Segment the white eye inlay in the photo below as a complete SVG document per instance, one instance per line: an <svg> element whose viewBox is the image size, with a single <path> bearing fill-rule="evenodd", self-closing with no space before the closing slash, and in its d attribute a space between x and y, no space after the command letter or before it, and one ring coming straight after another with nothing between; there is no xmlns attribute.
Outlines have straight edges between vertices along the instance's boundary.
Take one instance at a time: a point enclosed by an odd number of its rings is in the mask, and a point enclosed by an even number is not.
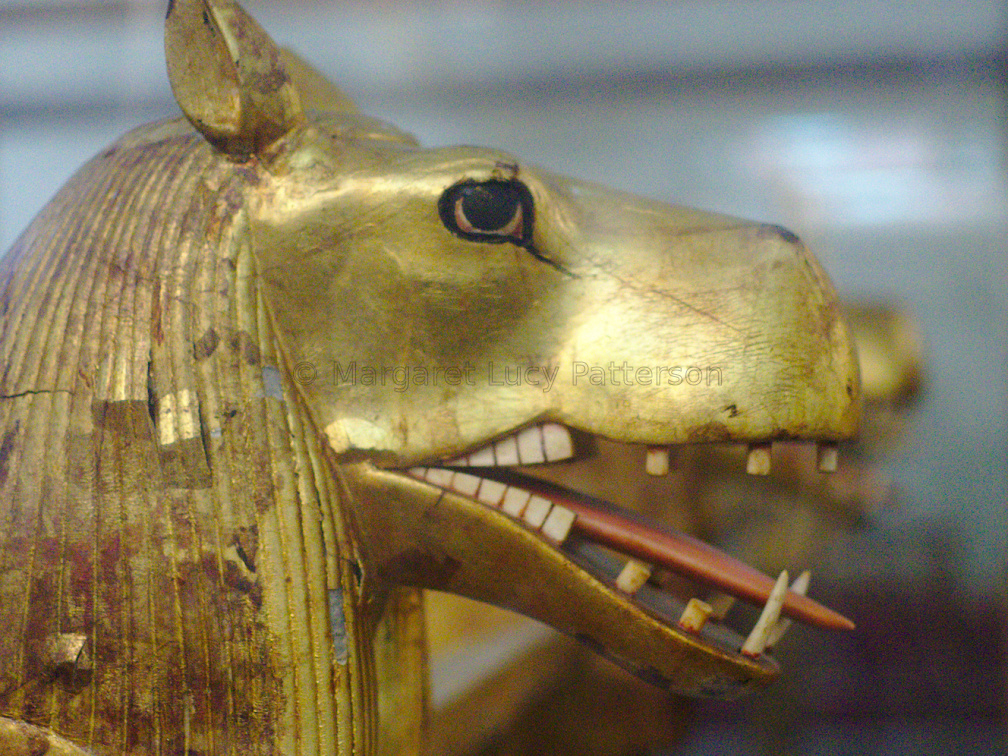
<svg viewBox="0 0 1008 756"><path fill-rule="evenodd" d="M515 212L511 219L499 228L493 229L479 228L473 225L466 216L463 206L465 197L460 197L455 201L454 212L454 218L458 229L465 233L476 234L491 234L503 237L521 238L524 233L522 202L516 202Z"/></svg>

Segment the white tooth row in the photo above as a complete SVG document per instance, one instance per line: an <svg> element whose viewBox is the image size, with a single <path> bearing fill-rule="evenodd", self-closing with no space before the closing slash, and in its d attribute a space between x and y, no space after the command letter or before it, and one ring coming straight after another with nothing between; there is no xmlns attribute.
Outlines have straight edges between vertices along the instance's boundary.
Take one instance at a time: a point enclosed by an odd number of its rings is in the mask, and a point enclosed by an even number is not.
<svg viewBox="0 0 1008 756"><path fill-rule="evenodd" d="M563 543L571 531L576 517L573 511L523 489L469 474L441 468L414 467L408 470L411 475L439 487L477 500L487 505L500 509L506 514L525 523L556 543Z"/></svg>
<svg viewBox="0 0 1008 756"><path fill-rule="evenodd" d="M767 442L749 444L746 468L749 475L768 475L771 470L771 443ZM836 472L838 465L838 447L836 442L819 442L816 449L817 453L817 468L819 472L828 473Z"/></svg>
<svg viewBox="0 0 1008 756"><path fill-rule="evenodd" d="M749 444L746 467L747 473L753 475L768 475L771 470L771 443L767 442ZM674 451L666 447L649 447L646 454L645 467L647 474L654 476L662 476L667 475L674 465ZM826 473L835 472L838 465L838 450L836 442L819 442L817 446L817 469L821 472Z"/></svg>
<svg viewBox="0 0 1008 756"><path fill-rule="evenodd" d="M514 434L498 440L467 455L451 460L447 464L453 466L463 466L486 467L553 462L568 459L573 456L573 443L569 432L564 426L554 423L546 423L526 428Z"/></svg>
<svg viewBox="0 0 1008 756"><path fill-rule="evenodd" d="M485 446L469 454L450 460L447 464L454 466L492 467L553 462L569 459L573 456L573 444L568 428L556 423L545 423L529 427ZM746 468L748 474L765 476L771 472L771 442L760 442L749 445ZM645 467L647 474L655 476L666 476L674 465L674 451L666 447L649 447L646 454ZM817 470L826 473L835 472L838 465L838 448L836 442L818 442L817 447Z"/></svg>

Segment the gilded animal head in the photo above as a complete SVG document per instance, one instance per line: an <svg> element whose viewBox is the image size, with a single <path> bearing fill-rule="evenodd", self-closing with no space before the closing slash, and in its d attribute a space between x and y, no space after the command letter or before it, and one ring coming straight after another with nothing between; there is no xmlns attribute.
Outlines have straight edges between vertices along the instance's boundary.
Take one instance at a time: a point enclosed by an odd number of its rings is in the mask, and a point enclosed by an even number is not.
<svg viewBox="0 0 1008 756"><path fill-rule="evenodd" d="M771 586L697 544L679 559L668 537L601 503L578 503L577 494L514 472L554 468L584 453L597 437L646 448L659 469L668 445L704 442L755 443L750 462L759 472L775 439L820 441L827 461L834 441L854 433L860 406L859 378L850 338L826 275L799 239L781 228L662 204L556 175L497 150L466 147L424 150L407 134L358 113L339 92L294 56L278 49L236 4L176 1L168 14L166 37L171 82L186 116L213 147L241 165L255 165L256 183L247 200L248 243L264 300L304 406L353 494L355 517L372 584L398 583L453 591L520 610L574 635L660 684L686 692L729 696L773 675L773 662L760 653L740 653L741 642L718 625L694 633L675 622L683 609L661 590L620 590L615 567L598 551L597 544L671 568L762 603Z"/></svg>
<svg viewBox="0 0 1008 756"><path fill-rule="evenodd" d="M748 470L765 474L777 439L818 443L818 468L835 467L836 442L855 433L862 395L852 341L828 279L800 240L779 227L671 206L552 174L498 149L424 149L408 134L357 112L348 99L300 59L283 50L232 0L172 0L164 27L169 77L185 118L149 125L127 134L79 170L17 240L0 268L0 435L0 750L36 754L42 739L61 752L335 753L408 752L421 741L426 699L418 588L446 590L524 613L584 642L654 684L677 692L730 698L772 679L779 670L768 650L792 619L849 628L849 621L793 590L708 545L585 491L591 479L620 494L631 464L662 474L677 444L749 444ZM766 607L746 639L720 621L711 590Z"/></svg>

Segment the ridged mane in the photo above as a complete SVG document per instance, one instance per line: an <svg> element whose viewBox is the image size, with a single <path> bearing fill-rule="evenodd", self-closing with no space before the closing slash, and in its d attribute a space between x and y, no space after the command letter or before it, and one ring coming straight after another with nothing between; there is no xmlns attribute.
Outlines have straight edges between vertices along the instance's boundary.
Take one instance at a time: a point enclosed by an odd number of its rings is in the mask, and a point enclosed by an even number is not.
<svg viewBox="0 0 1008 756"><path fill-rule="evenodd" d="M0 616L0 716L38 725L104 753L336 753L335 731L350 744L367 736L350 732L352 698L362 704L361 681L344 672L358 656L358 638L349 604L356 601L347 563L338 556L348 551L331 475L295 397L257 293L251 252L243 246L243 201L257 167L219 155L183 122L168 122L132 132L82 168L20 237L4 262L0 339L5 367L0 392L0 604L18 610ZM344 638L331 619L346 614Z"/></svg>

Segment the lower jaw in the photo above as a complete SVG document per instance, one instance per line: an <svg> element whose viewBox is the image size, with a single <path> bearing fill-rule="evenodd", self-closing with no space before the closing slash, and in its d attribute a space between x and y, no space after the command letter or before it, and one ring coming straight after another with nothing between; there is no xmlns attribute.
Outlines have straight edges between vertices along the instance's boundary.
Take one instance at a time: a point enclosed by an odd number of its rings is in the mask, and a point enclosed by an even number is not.
<svg viewBox="0 0 1008 756"><path fill-rule="evenodd" d="M626 563L626 554L646 558L646 554L634 553L632 540L612 550L613 542L601 544L585 532L586 515L570 497L579 495L583 484L620 481L624 487L612 492L625 501L628 489L639 493L639 483L626 470L640 469L639 465L618 465L618 476L612 470L613 454L641 453L641 449L603 441L601 454L587 460L583 458L542 465L494 468L452 467L411 469L413 476L476 499L483 495L483 485L476 480L497 481L499 490L503 484L539 495L518 500L518 507L528 505L528 514L515 507L513 501L501 500L492 505L542 533L570 560L614 590L622 593L649 614L665 624L687 630L728 656L743 653L750 657L760 656L766 646L765 638L767 627L746 639L720 622L730 605L723 594L712 602L720 605L719 610L691 597L702 595L700 590L675 574L659 569L653 576L649 566L633 559ZM715 567L726 574L741 573L740 584L758 582L762 585L744 598L760 605L766 603L774 588L774 581L704 544L682 536L697 545L702 553L709 550L715 563L723 557L727 561ZM550 525L556 512L568 508L578 512L580 527L570 532L562 528L559 535ZM788 608L795 617L793 603L801 599L814 608L824 609L822 624L842 627L840 615L831 615L828 610L792 594L788 598ZM577 493L540 482L544 478L565 483L573 479L578 482ZM787 624L778 619L780 606L767 626ZM684 570L693 577L705 578L703 572L689 573L688 563ZM732 592L742 596L745 592L735 586ZM817 622L813 612L803 618ZM669 591L672 582L682 591ZM538 516L529 514L537 503ZM594 509L586 513L589 518L597 514ZM777 639L784 629L778 627Z"/></svg>

